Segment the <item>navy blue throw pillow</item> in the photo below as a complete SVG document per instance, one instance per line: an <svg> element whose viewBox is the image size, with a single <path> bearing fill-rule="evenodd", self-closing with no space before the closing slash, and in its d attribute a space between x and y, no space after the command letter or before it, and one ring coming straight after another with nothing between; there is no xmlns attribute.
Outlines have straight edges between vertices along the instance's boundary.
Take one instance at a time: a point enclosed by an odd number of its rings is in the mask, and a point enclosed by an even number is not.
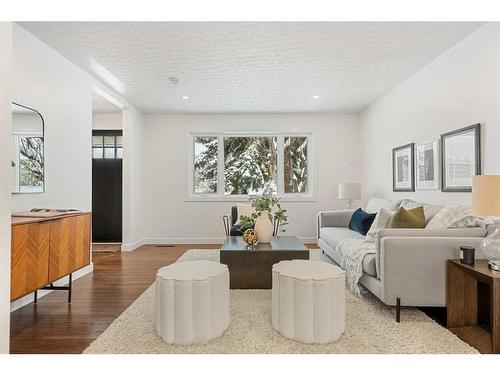
<svg viewBox="0 0 500 375"><path fill-rule="evenodd" d="M363 235L366 235L372 224L377 214L372 214L365 212L359 207L352 215L349 224L349 229L356 231Z"/></svg>

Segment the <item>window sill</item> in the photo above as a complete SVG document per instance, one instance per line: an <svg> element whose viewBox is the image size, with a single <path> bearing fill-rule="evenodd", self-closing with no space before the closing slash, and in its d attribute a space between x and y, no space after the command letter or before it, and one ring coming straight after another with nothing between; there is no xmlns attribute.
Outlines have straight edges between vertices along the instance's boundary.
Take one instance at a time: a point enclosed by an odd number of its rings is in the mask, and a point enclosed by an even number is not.
<svg viewBox="0 0 500 375"><path fill-rule="evenodd" d="M236 202L249 203L249 196L214 196L207 195L205 196L189 196L183 201L188 202ZM278 196L278 198L281 198L281 202L316 202L316 198L314 196L304 195L299 195L295 196L292 194L290 195Z"/></svg>

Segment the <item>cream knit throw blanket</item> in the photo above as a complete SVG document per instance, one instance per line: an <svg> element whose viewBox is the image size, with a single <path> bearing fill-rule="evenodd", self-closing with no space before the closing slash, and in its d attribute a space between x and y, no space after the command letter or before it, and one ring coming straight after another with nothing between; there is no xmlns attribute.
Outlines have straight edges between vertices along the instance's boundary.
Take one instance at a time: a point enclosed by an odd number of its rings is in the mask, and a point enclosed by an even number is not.
<svg viewBox="0 0 500 375"><path fill-rule="evenodd" d="M358 285L359 280L361 277L363 272L362 267L363 258L368 254L376 254L376 247L375 243L365 242L365 239L345 239L340 241L336 249L339 255L341 268L345 270L346 274L346 280L347 288L353 293L361 298L361 294Z"/></svg>

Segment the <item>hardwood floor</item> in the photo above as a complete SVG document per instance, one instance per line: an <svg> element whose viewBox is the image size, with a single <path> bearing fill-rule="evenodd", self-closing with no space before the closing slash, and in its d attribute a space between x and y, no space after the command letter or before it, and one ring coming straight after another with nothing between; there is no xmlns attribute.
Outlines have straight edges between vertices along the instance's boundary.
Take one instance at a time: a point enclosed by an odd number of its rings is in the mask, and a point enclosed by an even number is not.
<svg viewBox="0 0 500 375"><path fill-rule="evenodd" d="M92 246L92 251L93 253L112 252L117 252L121 251L121 244L115 244L97 243L93 243Z"/></svg>
<svg viewBox="0 0 500 375"><path fill-rule="evenodd" d="M11 313L11 338L10 349L11 353L80 353L95 339L154 281L156 270L161 267L173 263L187 250L193 248L220 248L220 245L178 245L171 247L144 246L133 252L101 253L93 254L94 272L73 282L73 303L68 306L66 292L57 291L41 298L36 306L32 303Z"/></svg>
<svg viewBox="0 0 500 375"><path fill-rule="evenodd" d="M110 325L143 291L153 283L157 269L174 262L186 251L193 248L220 248L220 245L198 245L178 245L171 247L144 246L133 252L93 253L94 272L76 280L73 284L72 305L67 305L67 292L57 291L41 298L36 306L31 303L11 313L11 334L10 349L11 353L80 353ZM307 245L312 249L316 245Z"/></svg>

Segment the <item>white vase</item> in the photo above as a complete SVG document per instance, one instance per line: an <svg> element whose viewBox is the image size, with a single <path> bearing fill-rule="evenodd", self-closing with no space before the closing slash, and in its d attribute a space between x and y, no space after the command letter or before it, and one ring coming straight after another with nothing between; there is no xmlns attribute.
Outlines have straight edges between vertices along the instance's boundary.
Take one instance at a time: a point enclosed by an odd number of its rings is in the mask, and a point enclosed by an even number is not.
<svg viewBox="0 0 500 375"><path fill-rule="evenodd" d="M273 225L269 218L269 213L266 209L266 211L262 211L260 216L256 220L255 225L255 229L258 235L258 242L267 243L271 240L273 233Z"/></svg>
<svg viewBox="0 0 500 375"><path fill-rule="evenodd" d="M493 232L488 234L486 238L480 243L480 248L484 256L489 260L500 261L500 222L495 222L495 226Z"/></svg>

